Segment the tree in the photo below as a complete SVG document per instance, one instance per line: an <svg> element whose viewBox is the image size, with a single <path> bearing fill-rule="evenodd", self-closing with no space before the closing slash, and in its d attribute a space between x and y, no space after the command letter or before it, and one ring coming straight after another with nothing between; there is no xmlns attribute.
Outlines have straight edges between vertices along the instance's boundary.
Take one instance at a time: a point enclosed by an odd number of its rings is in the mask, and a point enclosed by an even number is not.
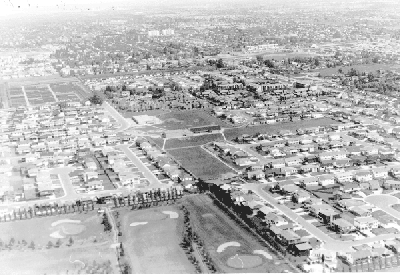
<svg viewBox="0 0 400 275"><path fill-rule="evenodd" d="M219 68L224 68L224 64L222 58L218 59L218 60L216 64L216 67Z"/></svg>
<svg viewBox="0 0 400 275"><path fill-rule="evenodd" d="M53 246L53 244L50 240L47 245L47 248L52 248Z"/></svg>
<svg viewBox="0 0 400 275"><path fill-rule="evenodd" d="M29 246L29 248L33 249L34 251L35 247L35 244L32 240Z"/></svg>
<svg viewBox="0 0 400 275"><path fill-rule="evenodd" d="M256 59L258 63L262 63L264 61L264 57L262 55L258 55L257 54Z"/></svg>
<svg viewBox="0 0 400 275"><path fill-rule="evenodd" d="M274 68L275 66L273 62L269 59L266 59L264 62L265 65L270 68Z"/></svg>
<svg viewBox="0 0 400 275"><path fill-rule="evenodd" d="M62 243L60 239L58 239L56 243L56 247L60 247Z"/></svg>
<svg viewBox="0 0 400 275"><path fill-rule="evenodd" d="M88 99L91 103L97 105L95 104L101 105L103 103L103 99L97 94L95 93L94 95L88 98Z"/></svg>
<svg viewBox="0 0 400 275"><path fill-rule="evenodd" d="M74 242L71 236L69 239L69 245L71 246Z"/></svg>

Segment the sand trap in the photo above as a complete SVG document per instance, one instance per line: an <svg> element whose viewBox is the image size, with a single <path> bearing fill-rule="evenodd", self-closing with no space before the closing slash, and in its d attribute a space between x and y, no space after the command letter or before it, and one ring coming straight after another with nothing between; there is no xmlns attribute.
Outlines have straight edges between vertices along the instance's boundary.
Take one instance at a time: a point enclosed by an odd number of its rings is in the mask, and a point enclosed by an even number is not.
<svg viewBox="0 0 400 275"><path fill-rule="evenodd" d="M240 243L236 242L228 242L223 244L222 244L217 248L217 252L219 253L223 252L226 248L231 246L240 247Z"/></svg>
<svg viewBox="0 0 400 275"><path fill-rule="evenodd" d="M163 214L169 215L171 219L175 219L179 217L178 213L171 211L162 211Z"/></svg>
<svg viewBox="0 0 400 275"><path fill-rule="evenodd" d="M61 236L60 231L56 231L52 233L51 232L50 237L58 239L64 238L66 237L62 235Z"/></svg>
<svg viewBox="0 0 400 275"><path fill-rule="evenodd" d="M53 227L63 223L81 223L81 221L79 220L69 220L65 219L63 220L59 220L55 222L54 222L50 225Z"/></svg>
<svg viewBox="0 0 400 275"><path fill-rule="evenodd" d="M113 243L115 244L111 244L110 247L111 248L115 248L120 247L120 243Z"/></svg>
<svg viewBox="0 0 400 275"><path fill-rule="evenodd" d="M147 224L149 222L133 222L135 223L131 223L130 226L134 226L143 225Z"/></svg>
<svg viewBox="0 0 400 275"><path fill-rule="evenodd" d="M203 214L202 217L206 217L204 218L211 217L209 218L214 217L214 215L210 213L205 213L207 214Z"/></svg>
<svg viewBox="0 0 400 275"><path fill-rule="evenodd" d="M236 254L236 255L232 257L227 260L227 265L231 267L239 269L252 268L260 265L264 262L262 260L259 256L245 255L240 255Z"/></svg>
<svg viewBox="0 0 400 275"><path fill-rule="evenodd" d="M255 254L259 254L265 256L265 258L266 258L270 260L274 259L273 258L269 253L263 250L254 250L253 253Z"/></svg>

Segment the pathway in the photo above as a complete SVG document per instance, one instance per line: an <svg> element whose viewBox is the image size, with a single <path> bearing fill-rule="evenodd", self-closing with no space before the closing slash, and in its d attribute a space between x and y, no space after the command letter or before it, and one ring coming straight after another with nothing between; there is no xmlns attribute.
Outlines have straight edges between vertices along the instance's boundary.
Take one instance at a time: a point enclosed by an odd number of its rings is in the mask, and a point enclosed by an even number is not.
<svg viewBox="0 0 400 275"><path fill-rule="evenodd" d="M52 89L49 83L47 86L49 91L51 92L56 102L58 102L59 101L55 93Z"/></svg>
<svg viewBox="0 0 400 275"><path fill-rule="evenodd" d="M26 93L24 86L21 86L21 88L23 92L27 106L30 107L31 106Z"/></svg>

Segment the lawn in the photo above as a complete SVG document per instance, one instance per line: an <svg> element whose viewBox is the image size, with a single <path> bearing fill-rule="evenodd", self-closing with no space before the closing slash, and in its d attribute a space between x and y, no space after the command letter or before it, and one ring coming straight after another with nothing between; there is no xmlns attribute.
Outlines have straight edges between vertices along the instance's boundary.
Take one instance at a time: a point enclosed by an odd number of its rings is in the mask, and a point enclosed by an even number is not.
<svg viewBox="0 0 400 275"><path fill-rule="evenodd" d="M191 148L185 148L168 150L168 153L172 155L178 162L195 176L205 180L218 178L224 174L229 173L234 171L227 166L212 155L200 147L193 147Z"/></svg>
<svg viewBox="0 0 400 275"><path fill-rule="evenodd" d="M276 133L282 130L290 130L294 131L300 128L303 128L319 126L325 126L337 123L336 121L329 118L322 118L316 119L305 120L294 122L281 123L277 124L263 125L251 126L247 127L239 128L226 129L224 132L225 136L228 140L232 140L237 137L245 134L252 135L259 133Z"/></svg>
<svg viewBox="0 0 400 275"><path fill-rule="evenodd" d="M223 137L222 134L218 133L216 134L207 134L201 135L182 138L177 138L167 139L164 150L165 149L170 149L186 147L204 145L210 142L217 141L223 141ZM161 141L157 141L156 143L162 146L162 139Z"/></svg>
<svg viewBox="0 0 400 275"><path fill-rule="evenodd" d="M123 234L121 239L125 248L126 253L129 258L133 273L149 274L174 273L172 274L190 273L194 273L195 269L188 259L182 248L179 245L182 239L183 221L183 216L181 211L175 206L165 206L136 211L126 210L119 210ZM174 216L163 213L163 211L168 211L179 214L177 218L171 218Z"/></svg>
<svg viewBox="0 0 400 275"><path fill-rule="evenodd" d="M206 248L214 262L217 268L218 273L263 273L267 272L280 273L286 270L291 271L292 269L283 260L278 260L278 256L255 237L239 225L217 207L207 195L199 195L195 196L185 197L183 202L189 211L193 229L199 236L204 243ZM253 267L241 269L241 264L234 265L240 257L239 263L249 264L254 263ZM264 255L256 253L262 251ZM231 243L235 243L235 245L227 245Z"/></svg>
<svg viewBox="0 0 400 275"><path fill-rule="evenodd" d="M173 111L166 114L156 116L164 122L158 126L164 128L167 130L172 130L185 129L195 127L211 125L219 125L222 127L231 127L225 123L221 120L209 114L210 111L198 110L188 110L184 111Z"/></svg>

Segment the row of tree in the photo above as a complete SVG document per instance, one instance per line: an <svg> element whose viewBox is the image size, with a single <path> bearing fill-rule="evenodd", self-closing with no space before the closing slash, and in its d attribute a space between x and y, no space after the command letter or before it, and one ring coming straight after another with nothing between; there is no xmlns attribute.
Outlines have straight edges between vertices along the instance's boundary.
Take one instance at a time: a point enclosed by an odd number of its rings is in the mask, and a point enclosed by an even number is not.
<svg viewBox="0 0 400 275"><path fill-rule="evenodd" d="M215 273L217 270L209 254L206 250L203 243L200 239L196 232L193 231L190 220L190 214L185 206L181 206L184 216L184 223L183 236L182 241L180 245L184 249L186 254L188 258L195 267L197 273L201 273L200 263L193 254L195 250L198 250L202 262L206 265L207 269L213 273Z"/></svg>
<svg viewBox="0 0 400 275"><path fill-rule="evenodd" d="M253 211L250 207L241 203L238 203L232 199L231 192L223 189L219 186L215 184L211 183L207 183L199 179L198 187L201 192L208 192L214 200L217 205L231 218L235 220L239 223L244 223L250 228L256 231L258 235L272 247L284 255L286 255L287 251L287 247L280 244L277 238L269 229L269 228L263 220L263 213L259 211L256 215L252 215ZM242 228L251 232L246 226Z"/></svg>
<svg viewBox="0 0 400 275"><path fill-rule="evenodd" d="M71 204L59 204L57 203L53 205L47 204L49 205L34 205L33 207L25 208L20 208L10 213L0 216L0 221L6 221L17 220L30 219L39 216L48 216L62 214L66 214L85 211L90 211L94 210L94 206L92 201L86 202L77 201Z"/></svg>
<svg viewBox="0 0 400 275"><path fill-rule="evenodd" d="M152 190L145 192L138 191L125 197L121 196L113 196L112 200L116 208L121 207L132 206L132 210L136 207L138 208L156 206L163 202L177 202L175 201L183 196L182 191L175 188L170 188L166 190L161 190L160 188L156 190Z"/></svg>

